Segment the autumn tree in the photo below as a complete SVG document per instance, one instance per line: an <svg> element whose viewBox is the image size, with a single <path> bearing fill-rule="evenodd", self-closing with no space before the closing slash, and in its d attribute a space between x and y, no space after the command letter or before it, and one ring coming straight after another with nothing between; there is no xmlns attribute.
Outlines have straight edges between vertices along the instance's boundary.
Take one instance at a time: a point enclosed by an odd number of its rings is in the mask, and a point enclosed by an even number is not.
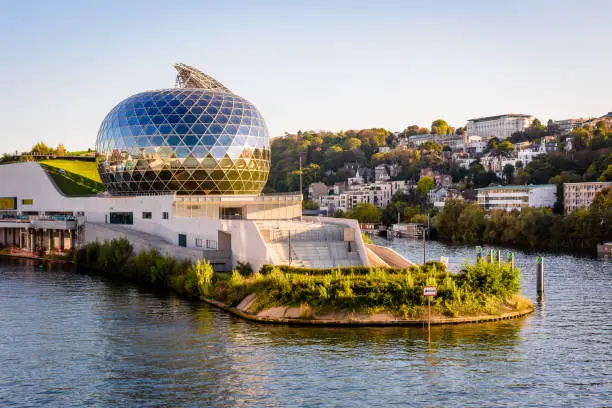
<svg viewBox="0 0 612 408"><path fill-rule="evenodd" d="M433 121L431 125L431 132L440 135L447 134L449 129L449 126L447 122L441 119L436 119L438 120Z"/></svg>
<svg viewBox="0 0 612 408"><path fill-rule="evenodd" d="M425 176L420 178L417 184L417 190L423 194L427 194L434 186L434 181L431 177L427 176Z"/></svg>

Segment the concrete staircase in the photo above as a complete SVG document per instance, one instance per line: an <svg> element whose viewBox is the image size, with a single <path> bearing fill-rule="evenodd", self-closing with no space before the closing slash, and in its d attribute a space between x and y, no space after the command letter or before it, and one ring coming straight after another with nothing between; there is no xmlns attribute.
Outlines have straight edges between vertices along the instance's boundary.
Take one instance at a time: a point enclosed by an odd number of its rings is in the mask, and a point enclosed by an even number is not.
<svg viewBox="0 0 612 408"><path fill-rule="evenodd" d="M344 242L344 229L343 225L289 221L264 221L257 223L259 229L265 231L264 235L268 246L273 252L277 264L317 268L328 268L338 266L361 266L362 264L355 242ZM351 251L348 251L350 245Z"/></svg>

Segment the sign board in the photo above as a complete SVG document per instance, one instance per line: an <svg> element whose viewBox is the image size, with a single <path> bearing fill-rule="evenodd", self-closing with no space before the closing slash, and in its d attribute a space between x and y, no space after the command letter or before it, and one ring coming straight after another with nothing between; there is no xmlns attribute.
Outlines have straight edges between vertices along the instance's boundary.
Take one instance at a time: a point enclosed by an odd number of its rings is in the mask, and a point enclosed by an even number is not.
<svg viewBox="0 0 612 408"><path fill-rule="evenodd" d="M17 209L17 201L16 197L0 197L0 209L5 210L13 210Z"/></svg>
<svg viewBox="0 0 612 408"><path fill-rule="evenodd" d="M344 242L348 242L355 241L355 229L353 228L344 228Z"/></svg>
<svg viewBox="0 0 612 408"><path fill-rule="evenodd" d="M437 294L437 288L434 286L426 286L424 287L423 288L423 296L429 297L430 296L436 296Z"/></svg>

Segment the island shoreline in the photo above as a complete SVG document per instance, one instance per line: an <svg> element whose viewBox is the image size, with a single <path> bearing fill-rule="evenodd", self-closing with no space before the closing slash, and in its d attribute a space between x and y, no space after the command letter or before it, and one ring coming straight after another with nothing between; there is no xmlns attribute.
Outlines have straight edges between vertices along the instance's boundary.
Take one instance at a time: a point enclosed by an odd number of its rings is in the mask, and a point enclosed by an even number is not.
<svg viewBox="0 0 612 408"><path fill-rule="evenodd" d="M422 326L428 323L428 320L412 319L382 320L369 320L347 319L330 320L326 319L282 318L274 318L258 316L241 310L216 300L204 297L199 298L206 303L233 315L254 322L267 324L286 325L312 326L345 327L358 327L411 326ZM531 307L526 309L518 311L505 313L498 315L487 315L463 317L451 318L431 318L430 325L450 325L474 323L481 323L521 318L529 315L534 312L534 308Z"/></svg>

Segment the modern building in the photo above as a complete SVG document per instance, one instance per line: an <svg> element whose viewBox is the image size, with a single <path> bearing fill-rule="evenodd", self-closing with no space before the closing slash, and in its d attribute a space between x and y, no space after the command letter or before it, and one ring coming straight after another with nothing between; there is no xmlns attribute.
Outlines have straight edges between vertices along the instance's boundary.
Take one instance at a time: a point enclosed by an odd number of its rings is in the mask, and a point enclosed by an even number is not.
<svg viewBox="0 0 612 408"><path fill-rule="evenodd" d="M511 113L501 115L478 118L468 120L467 129L468 136L480 136L485 138L492 137L496 137L500 139L506 139L516 132L523 132L533 121L532 116L523 114L515 114Z"/></svg>
<svg viewBox="0 0 612 408"><path fill-rule="evenodd" d="M270 165L270 151L269 138L264 119L252 103L234 94L217 81L189 66L177 64L178 75L177 80L181 86L177 88L143 92L127 98L112 109L101 124L96 143L100 175L109 192L114 195L130 195L144 193L175 193L183 195L212 194L234 195L239 194L259 194L266 183Z"/></svg>
<svg viewBox="0 0 612 408"><path fill-rule="evenodd" d="M581 183L564 183L563 187L564 189L564 211L566 215L577 209L590 206L597 193L604 189L612 187L612 182L583 182Z"/></svg>
<svg viewBox="0 0 612 408"><path fill-rule="evenodd" d="M180 259L209 259L216 268L228 270L240 262L249 262L255 271L265 264L290 264L299 266L320 267L370 265L369 248L364 247L357 220L302 217L302 193L262 195L261 191L266 182L270 164L269 138L262 116L251 103L232 93L217 81L194 68L177 63L177 88L139 93L118 104L103 120L96 142L98 169L107 189L106 193L84 197L67 197L37 162L0 165L0 245L35 251L66 250L88 242L127 237L137 250L153 249Z"/></svg>
<svg viewBox="0 0 612 408"><path fill-rule="evenodd" d="M477 189L477 203L482 206L485 210L500 210L511 211L515 209L519 211L523 208L528 207L545 207L552 208L556 200L556 192L557 186L552 183L547 185L520 185L494 186Z"/></svg>

